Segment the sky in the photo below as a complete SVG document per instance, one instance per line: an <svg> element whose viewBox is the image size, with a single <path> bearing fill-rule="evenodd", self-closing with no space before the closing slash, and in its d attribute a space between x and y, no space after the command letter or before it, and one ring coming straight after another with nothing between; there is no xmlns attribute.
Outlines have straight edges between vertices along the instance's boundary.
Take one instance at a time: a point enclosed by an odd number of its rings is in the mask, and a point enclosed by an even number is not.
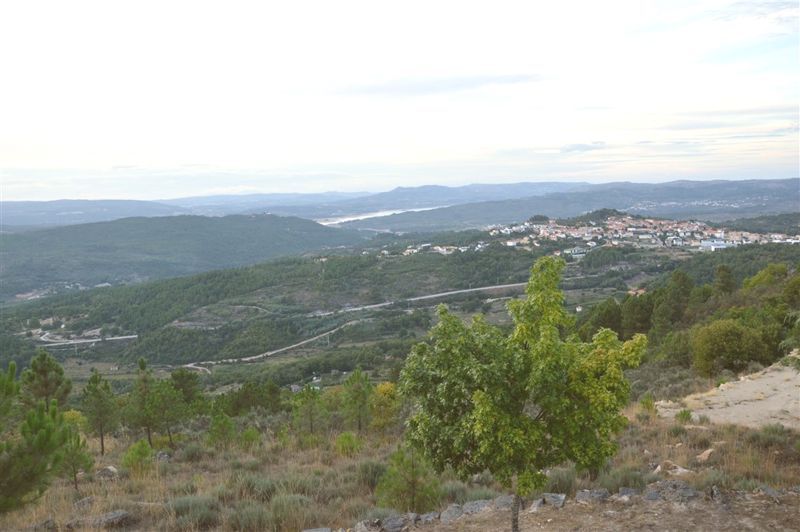
<svg viewBox="0 0 800 532"><path fill-rule="evenodd" d="M720 0L511 2L501 1L290 1L53 1L25 0L0 3L0 194L3 200L46 200L60 198L122 198L151 199L212 194L268 192L376 191L401 186L532 181L648 181L798 177L799 171L800 39L798 2Z"/></svg>

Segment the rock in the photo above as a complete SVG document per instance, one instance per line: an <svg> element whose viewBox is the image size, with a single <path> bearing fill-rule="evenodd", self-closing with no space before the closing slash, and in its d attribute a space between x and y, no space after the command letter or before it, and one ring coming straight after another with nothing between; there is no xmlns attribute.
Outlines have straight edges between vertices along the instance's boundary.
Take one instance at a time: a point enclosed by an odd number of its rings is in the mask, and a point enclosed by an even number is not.
<svg viewBox="0 0 800 532"><path fill-rule="evenodd" d="M450 504L445 511L440 514L440 519L442 523L446 524L451 522L455 520L460 517L463 513L462 507L457 504Z"/></svg>
<svg viewBox="0 0 800 532"><path fill-rule="evenodd" d="M136 522L136 519L134 515L124 510L116 510L101 515L88 521L89 525L94 528L116 528L125 527Z"/></svg>
<svg viewBox="0 0 800 532"><path fill-rule="evenodd" d="M544 505L544 501L541 497L535 500L534 500L530 507L528 511L529 513L533 513L538 512L540 508Z"/></svg>
<svg viewBox="0 0 800 532"><path fill-rule="evenodd" d="M644 495L644 499L648 501L657 501L661 499L661 496L659 492L655 490L647 490Z"/></svg>
<svg viewBox="0 0 800 532"><path fill-rule="evenodd" d="M700 493L681 480L673 479L675 480L662 480L649 485L648 490L645 496L645 500L655 500L662 499L673 502L685 503L700 496ZM656 493L658 497L650 499L652 491Z"/></svg>
<svg viewBox="0 0 800 532"><path fill-rule="evenodd" d="M694 472L692 471L672 462L668 460L666 460L656 468L654 472L655 474L662 473L673 476L679 476L689 474Z"/></svg>
<svg viewBox="0 0 800 532"><path fill-rule="evenodd" d="M119 477L119 473L117 469L113 466L106 466L98 471L95 475L96 478L102 480L117 480Z"/></svg>
<svg viewBox="0 0 800 532"><path fill-rule="evenodd" d="M332 532L332 529L327 527L321 527L323 528L305 529L304 528L303 532Z"/></svg>
<svg viewBox="0 0 800 532"><path fill-rule="evenodd" d="M514 495L502 495L494 498L494 508L497 509L503 510L512 508L514 501Z"/></svg>
<svg viewBox="0 0 800 532"><path fill-rule="evenodd" d="M171 458L170 454L164 451L159 451L156 455L156 460L159 462L169 462ZM326 530L324 529L319 529L322 530Z"/></svg>
<svg viewBox="0 0 800 532"><path fill-rule="evenodd" d="M477 500L468 502L463 505L462 510L464 514L472 514L479 513L485 510L490 508L492 501L488 500Z"/></svg>
<svg viewBox="0 0 800 532"><path fill-rule="evenodd" d="M559 508L563 507L565 503L566 499L566 494L547 493L543 493L543 498L546 504Z"/></svg>
<svg viewBox="0 0 800 532"><path fill-rule="evenodd" d="M358 522L354 528L354 532L371 532L375 531L380 530L380 520L366 520Z"/></svg>
<svg viewBox="0 0 800 532"><path fill-rule="evenodd" d="M696 461L700 463L704 463L708 461L711 456L714 452L714 448L709 448L695 457Z"/></svg>
<svg viewBox="0 0 800 532"><path fill-rule="evenodd" d="M44 530L58 530L58 527L56 523L51 517L39 523L35 524L30 527L30 530L37 530L35 531Z"/></svg>
<svg viewBox="0 0 800 532"><path fill-rule="evenodd" d="M75 502L72 506L78 509L84 509L92 506L94 502L94 496L88 496Z"/></svg>
<svg viewBox="0 0 800 532"><path fill-rule="evenodd" d="M401 532L406 529L407 529L408 521L407 517L404 515L398 515L394 516L388 517L381 521L381 526L380 530L383 532Z"/></svg>
<svg viewBox="0 0 800 532"><path fill-rule="evenodd" d="M620 487L618 491L618 495L631 497L637 495L639 495L640 491L638 489L626 487Z"/></svg>
<svg viewBox="0 0 800 532"><path fill-rule="evenodd" d="M607 489L593 489L591 490L579 490L576 494L576 501L579 503L585 503L583 504L598 502L602 502L606 500L610 495Z"/></svg>
<svg viewBox="0 0 800 532"><path fill-rule="evenodd" d="M776 502L780 502L780 498L782 494L781 492L765 484L761 484L758 489L761 493L771 498Z"/></svg>
<svg viewBox="0 0 800 532"><path fill-rule="evenodd" d="M419 523L424 524L429 524L439 520L439 512L428 512L430 513L423 514L419 516Z"/></svg>
<svg viewBox="0 0 800 532"><path fill-rule="evenodd" d="M719 504L723 504L727 503L726 498L720 489L716 485L712 485L710 492L710 498L715 502Z"/></svg>

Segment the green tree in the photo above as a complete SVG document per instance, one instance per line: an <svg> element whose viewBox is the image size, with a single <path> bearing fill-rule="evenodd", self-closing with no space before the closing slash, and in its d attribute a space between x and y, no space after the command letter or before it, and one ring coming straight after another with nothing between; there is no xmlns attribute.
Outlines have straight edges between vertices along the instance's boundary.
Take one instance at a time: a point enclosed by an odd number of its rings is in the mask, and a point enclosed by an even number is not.
<svg viewBox="0 0 800 532"><path fill-rule="evenodd" d="M698 328L692 332L691 343L693 354L693 363L696 370L702 375L711 376L723 369L728 369L736 372L744 370L751 360L766 364L769 360L769 355L766 351L762 336L755 330L732 319L722 319Z"/></svg>
<svg viewBox="0 0 800 532"><path fill-rule="evenodd" d="M375 388L375 390L371 397L370 404L371 427L379 432L384 432L396 425L400 403L396 386L393 382L381 382Z"/></svg>
<svg viewBox="0 0 800 532"><path fill-rule="evenodd" d="M389 467L381 477L376 488L376 496L379 505L403 511L422 513L433 509L438 505L440 497L440 487L438 479L424 457L411 446L402 446L389 457Z"/></svg>
<svg viewBox="0 0 800 532"><path fill-rule="evenodd" d="M586 323L582 326L579 332L581 337L585 341L589 341L594 334L600 329L607 328L612 330L619 334L622 332L622 314L621 307L612 296L595 307Z"/></svg>
<svg viewBox="0 0 800 532"><path fill-rule="evenodd" d="M520 497L545 484L545 469L569 460L580 468L595 471L617 450L613 435L627 424L620 412L628 400L629 388L622 369L639 364L647 339L640 334L623 344L612 330L601 329L590 342L581 342L573 333L564 339L561 334L574 326L564 307L564 297L558 286L565 261L545 256L534 264L525 299L508 304L515 327L509 336L477 315L468 326L442 306L439 310L440 322L431 331L430 343L416 344L407 360L401 376L401 392L413 402L415 409L408 422L408 439L423 452L439 472L450 466L463 477L489 470L499 482L513 491L512 529L517 532Z"/></svg>
<svg viewBox="0 0 800 532"><path fill-rule="evenodd" d="M90 471L93 466L94 461L88 449L86 441L82 438L77 430L73 429L69 431L62 449L63 459L61 465L61 469L62 475L72 480L76 492L79 492L78 481L78 474L82 471Z"/></svg>
<svg viewBox="0 0 800 532"><path fill-rule="evenodd" d="M100 438L101 450L101 456L105 451L105 435L116 429L120 419L118 406L114 394L108 381L103 378L98 371L94 370L82 392L81 404L91 432Z"/></svg>
<svg viewBox="0 0 800 532"><path fill-rule="evenodd" d="M715 292L723 294L729 294L736 290L736 282L731 269L726 265L723 264L716 267L714 277L713 287Z"/></svg>
<svg viewBox="0 0 800 532"><path fill-rule="evenodd" d="M647 333L651 326L651 320L653 309L653 300L651 295L647 294L638 296L633 295L626 298L621 305L621 321L622 335L623 339L630 339L634 334L641 333Z"/></svg>
<svg viewBox="0 0 800 532"><path fill-rule="evenodd" d="M152 384L147 397L146 404L148 411L148 416L152 421L152 426L154 430L167 433L171 447L174 447L172 432L173 427L188 417L189 407L184 401L184 397L180 390L175 388L171 380L155 380Z"/></svg>
<svg viewBox="0 0 800 532"><path fill-rule="evenodd" d="M188 405L191 405L202 396L202 391L198 374L194 371L184 368L179 368L170 374L173 386L182 394L184 402Z"/></svg>
<svg viewBox="0 0 800 532"><path fill-rule="evenodd" d="M139 440L128 448L122 459L122 465L136 475L140 475L150 467L153 461L153 450L151 444L143 440Z"/></svg>
<svg viewBox="0 0 800 532"><path fill-rule="evenodd" d="M67 434L67 428L55 402L46 410L44 404L40 402L36 407L27 411L22 420L18 421L17 410L19 406L19 385L15 378L17 366L12 362L5 373L0 373L0 514L16 509L35 499L45 491L53 475L57 472L63 456L61 450Z"/></svg>
<svg viewBox="0 0 800 532"><path fill-rule="evenodd" d="M373 392L373 388L367 375L359 369L356 369L345 381L343 385L344 395L344 408L346 416L355 426L359 433L367 426L369 415L369 411L370 399Z"/></svg>
<svg viewBox="0 0 800 532"><path fill-rule="evenodd" d="M71 381L64 376L64 371L60 364L49 353L40 349L31 361L30 368L23 371L21 379L21 398L30 407L43 401L47 412L53 399L59 407L64 405L71 390Z"/></svg>
<svg viewBox="0 0 800 532"><path fill-rule="evenodd" d="M148 368L145 360L141 357L138 362L138 371L136 380L134 383L133 389L128 398L128 402L126 412L127 423L133 428L144 430L146 434L148 442L152 448L152 432L157 421L153 406L154 404L150 397L153 386L153 382L152 371Z"/></svg>
<svg viewBox="0 0 800 532"><path fill-rule="evenodd" d="M226 449L232 444L236 434L233 420L222 411L217 411L212 415L211 424L208 433L208 438L209 444L215 447Z"/></svg>
<svg viewBox="0 0 800 532"><path fill-rule="evenodd" d="M307 384L302 390L294 395L293 402L293 408L295 420L299 425L307 430L309 434L314 434L316 429L318 429L321 422L322 414L322 404L320 391L312 386Z"/></svg>

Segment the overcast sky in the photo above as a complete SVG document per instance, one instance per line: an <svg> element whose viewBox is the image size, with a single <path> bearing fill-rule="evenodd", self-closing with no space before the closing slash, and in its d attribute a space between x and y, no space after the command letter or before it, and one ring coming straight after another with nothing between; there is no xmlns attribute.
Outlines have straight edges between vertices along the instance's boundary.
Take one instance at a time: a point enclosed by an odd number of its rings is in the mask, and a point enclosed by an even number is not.
<svg viewBox="0 0 800 532"><path fill-rule="evenodd" d="M54 1L19 0L0 3L0 190L4 199L107 198L154 198L225 193L387 189L400 185L549 180L595 181L797 177L798 173L798 105L800 101L799 2L693 0L586 2L424 1L284 1Z"/></svg>

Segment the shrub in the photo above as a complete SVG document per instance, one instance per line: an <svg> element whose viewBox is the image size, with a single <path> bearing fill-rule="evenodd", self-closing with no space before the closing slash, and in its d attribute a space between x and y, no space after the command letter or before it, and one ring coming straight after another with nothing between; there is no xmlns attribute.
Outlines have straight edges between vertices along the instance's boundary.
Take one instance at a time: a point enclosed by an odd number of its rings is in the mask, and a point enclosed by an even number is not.
<svg viewBox="0 0 800 532"><path fill-rule="evenodd" d="M362 444L356 434L348 431L340 434L335 441L335 448L338 454L343 456L352 457L360 451Z"/></svg>
<svg viewBox="0 0 800 532"><path fill-rule="evenodd" d="M357 468L357 476L360 484L372 491L376 488L381 477L385 472L387 468L385 464L374 461L366 461L360 463Z"/></svg>
<svg viewBox="0 0 800 532"><path fill-rule="evenodd" d="M277 491L278 485L274 480L253 474L242 474L234 476L229 484L239 498L249 498L264 502L268 502Z"/></svg>
<svg viewBox="0 0 800 532"><path fill-rule="evenodd" d="M273 521L273 527L277 530L302 530L311 524L314 515L313 508L313 502L310 498L303 495L286 493L278 493L272 499L269 506Z"/></svg>
<svg viewBox="0 0 800 532"><path fill-rule="evenodd" d="M792 442L796 441L797 436L792 430L787 428L780 424L771 424L763 427L759 430L748 434L747 441L752 445L764 449L772 449L784 447L789 447Z"/></svg>
<svg viewBox="0 0 800 532"><path fill-rule="evenodd" d="M489 500L493 499L499 495L498 492L490 488L482 486L472 488L468 489L462 503L479 500Z"/></svg>
<svg viewBox="0 0 800 532"><path fill-rule="evenodd" d="M438 479L422 455L410 447L402 447L389 457L389 467L377 486L376 493L378 504L382 506L391 507L404 511L411 511L419 513L429 511L438 505L440 494L440 488Z"/></svg>
<svg viewBox="0 0 800 532"><path fill-rule="evenodd" d="M651 414L647 412L637 412L636 417L637 421L641 424L649 424L652 419Z"/></svg>
<svg viewBox="0 0 800 532"><path fill-rule="evenodd" d="M259 446L261 442L261 433L254 427L249 427L241 433L239 441L241 447L246 450L251 451Z"/></svg>
<svg viewBox="0 0 800 532"><path fill-rule="evenodd" d="M205 454L205 450L201 443L192 442L185 445L181 451L179 455L179 459L183 461L190 462L198 462L203 458Z"/></svg>
<svg viewBox="0 0 800 532"><path fill-rule="evenodd" d="M447 502L463 503L466 498L467 491L467 487L463 482L456 480L452 480L444 483L441 487L441 495Z"/></svg>
<svg viewBox="0 0 800 532"><path fill-rule="evenodd" d="M693 363L696 370L703 375L710 376L715 374L722 369L727 369L737 372L744 370L751 361L769 363L769 355L766 351L764 342L760 334L752 328L745 326L733 319L716 320L705 326L693 331L691 341L694 358Z"/></svg>
<svg viewBox="0 0 800 532"><path fill-rule="evenodd" d="M139 440L130 447L125 453L122 459L122 466L136 474L141 474L151 466L153 462L153 451L146 440Z"/></svg>
<svg viewBox="0 0 800 532"><path fill-rule="evenodd" d="M651 392L648 392L640 399L639 404L643 412L650 414L656 414L655 400Z"/></svg>
<svg viewBox="0 0 800 532"><path fill-rule="evenodd" d="M170 506L176 516L178 529L206 529L215 527L219 524L220 518L220 504L215 498L208 496L185 496L173 500Z"/></svg>
<svg viewBox="0 0 800 532"><path fill-rule="evenodd" d="M227 449L233 441L235 437L235 428L231 418L222 412L216 412L212 418L208 433L208 438L209 444L217 448Z"/></svg>
<svg viewBox="0 0 800 532"><path fill-rule="evenodd" d="M271 514L263 505L251 502L244 502L236 507L235 511L232 512L228 520L228 524L231 529L244 532L258 532L273 529L272 523L273 519Z"/></svg>
<svg viewBox="0 0 800 532"><path fill-rule="evenodd" d="M692 414L691 410L687 409L681 409L675 416L675 420L682 424L690 423L692 420Z"/></svg>
<svg viewBox="0 0 800 532"><path fill-rule="evenodd" d="M566 468L555 468L549 472L545 492L562 493L569 495L574 495L577 476L576 471L574 467L570 467Z"/></svg>
<svg viewBox="0 0 800 532"><path fill-rule="evenodd" d="M618 491L620 487L627 487L640 489L644 488L647 484L658 478L650 473L645 473L633 467L627 466L608 470L601 473L598 477L596 482L600 487L608 489L612 493Z"/></svg>
<svg viewBox="0 0 800 532"><path fill-rule="evenodd" d="M673 425L675 426L671 426L668 430L668 434L672 437L680 437L687 434L687 432L686 428L680 425Z"/></svg>
<svg viewBox="0 0 800 532"><path fill-rule="evenodd" d="M711 422L710 418L707 415L703 414L704 415L699 415L698 419L698 423L702 425L709 425Z"/></svg>

